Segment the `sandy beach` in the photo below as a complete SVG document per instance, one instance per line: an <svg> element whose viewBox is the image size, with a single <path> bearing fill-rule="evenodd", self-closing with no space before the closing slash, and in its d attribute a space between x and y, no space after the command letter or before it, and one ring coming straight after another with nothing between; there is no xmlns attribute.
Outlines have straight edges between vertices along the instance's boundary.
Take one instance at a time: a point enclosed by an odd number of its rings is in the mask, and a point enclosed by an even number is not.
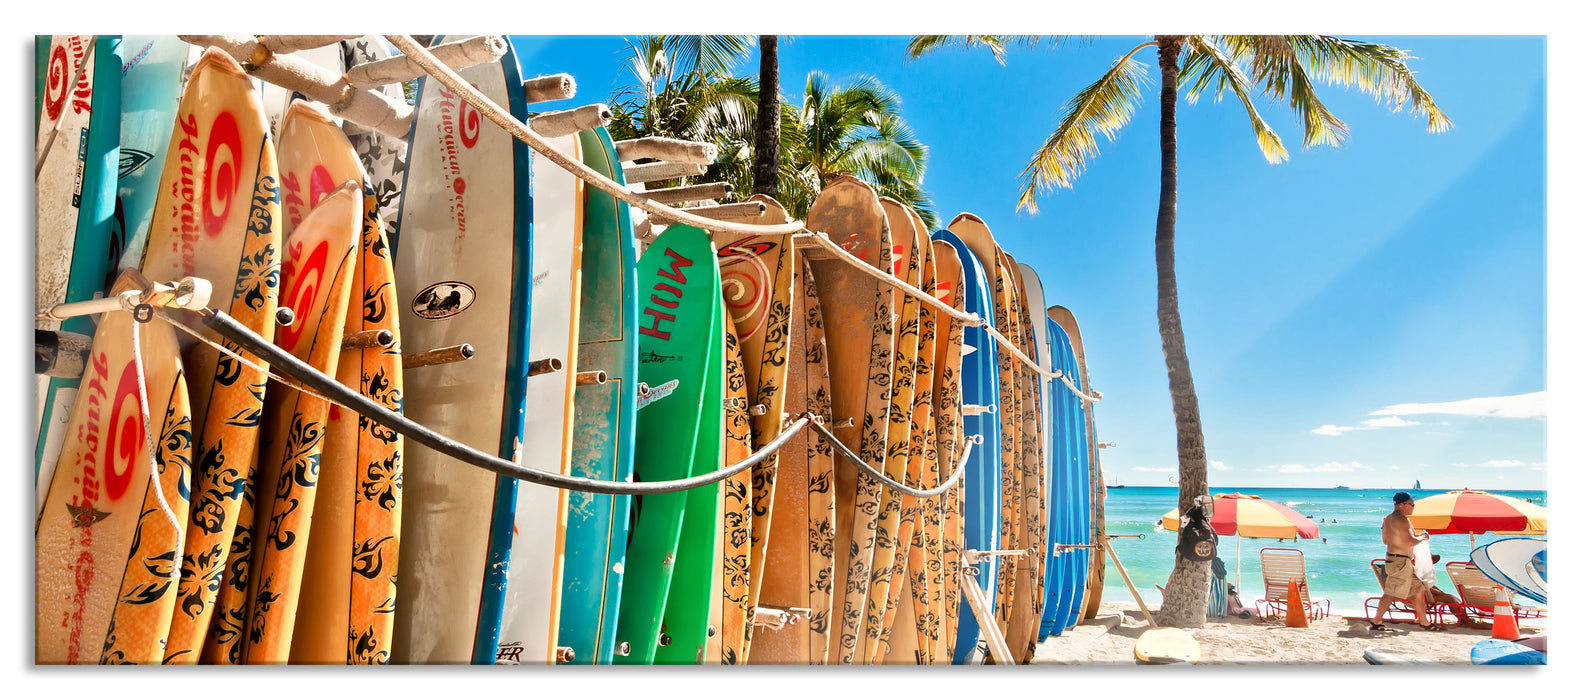
<svg viewBox="0 0 1582 700"><path fill-rule="evenodd" d="M1201 644L1201 665L1366 664L1363 654L1368 647L1388 647L1426 660L1445 664L1470 665L1470 651L1477 642L1491 637L1488 630L1453 627L1441 632L1423 631L1413 624L1387 624L1387 631L1369 631L1365 621L1349 621L1335 613L1304 628L1286 628L1283 621L1233 618L1211 618L1203 628L1186 630ZM1051 637L1040 645L1032 663L1058 665L1135 665L1133 650L1137 637L1150 628L1134 601L1102 603L1098 617L1086 621L1059 637ZM1545 634L1546 619L1520 621L1523 635Z"/></svg>

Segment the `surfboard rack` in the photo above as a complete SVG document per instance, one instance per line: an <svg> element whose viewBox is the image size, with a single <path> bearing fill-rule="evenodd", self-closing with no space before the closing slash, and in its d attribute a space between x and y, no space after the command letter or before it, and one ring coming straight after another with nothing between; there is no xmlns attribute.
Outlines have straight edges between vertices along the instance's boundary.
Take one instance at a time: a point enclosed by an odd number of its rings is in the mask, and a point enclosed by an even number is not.
<svg viewBox="0 0 1582 700"><path fill-rule="evenodd" d="M475 354L475 349L470 344L464 343L463 344L436 349L402 356L403 369L410 369L457 362L472 358Z"/></svg>
<svg viewBox="0 0 1582 700"><path fill-rule="evenodd" d="M614 142L618 159L627 162L648 159L675 163L708 165L714 163L718 156L718 147L709 143L653 136L618 141Z"/></svg>
<svg viewBox="0 0 1582 700"><path fill-rule="evenodd" d="M568 664L574 662L576 657L574 649L570 647L561 646L557 647L555 659L557 664Z"/></svg>
<svg viewBox="0 0 1582 700"><path fill-rule="evenodd" d="M342 350L350 350L367 349L375 347L390 348L395 342L393 333L387 329L369 329L371 330L358 331L346 334L342 341Z"/></svg>
<svg viewBox="0 0 1582 700"><path fill-rule="evenodd" d="M811 608L797 608L768 605L760 603L755 609L752 625L778 631L789 625L795 625L806 617L810 617L812 613Z"/></svg>
<svg viewBox="0 0 1582 700"><path fill-rule="evenodd" d="M35 374L61 378L74 379L81 377L87 365L93 338L86 335L64 331L35 329Z"/></svg>
<svg viewBox="0 0 1582 700"><path fill-rule="evenodd" d="M527 369L527 376L531 377L559 371L563 369L563 363L561 359L556 357L551 357L535 360L530 362Z"/></svg>
<svg viewBox="0 0 1582 700"><path fill-rule="evenodd" d="M566 110L546 112L530 117L529 123L533 129L548 138L557 138L605 126L612 120L612 113L607 104L597 103Z"/></svg>
<svg viewBox="0 0 1582 700"><path fill-rule="evenodd" d="M976 577L977 571L976 562L966 560L964 555L964 565L961 578L961 587L967 598L971 609L978 623L980 634L987 643L991 657L997 663L1012 664L1016 663L1010 653L1008 645L995 620L992 608L987 602L987 598L978 584Z"/></svg>
<svg viewBox="0 0 1582 700"><path fill-rule="evenodd" d="M275 319L277 326L284 327L289 327L295 322L295 313L290 307L281 306L276 309Z"/></svg>
<svg viewBox="0 0 1582 700"><path fill-rule="evenodd" d="M178 35L179 39L188 43L221 51L235 59L250 76L302 94L310 99L327 105L331 113L404 142L411 130L413 119L413 107L380 91L352 88L344 75L338 75L305 59L286 53L276 53L249 35Z"/></svg>
<svg viewBox="0 0 1582 700"><path fill-rule="evenodd" d="M505 55L507 44L499 35L484 35L442 44L429 49L440 60L457 70L479 64L498 61ZM425 72L407 57L400 55L352 67L346 72L345 80L353 88L366 89L404 82L423 76ZM552 80L560 76L550 76Z"/></svg>
<svg viewBox="0 0 1582 700"><path fill-rule="evenodd" d="M578 372L575 377L575 383L577 386L598 385L602 385L608 382L608 376L606 372L602 370Z"/></svg>
<svg viewBox="0 0 1582 700"><path fill-rule="evenodd" d="M118 295L83 301L55 305L37 313L35 321L64 321L72 317L101 314L112 311L126 311L138 316L152 313L141 309L151 309L156 306L190 309L205 308L212 294L212 285L205 279L194 277L186 277L174 282L151 282L136 270L127 270L140 288L126 291ZM138 318L144 322L149 318Z"/></svg>
<svg viewBox="0 0 1582 700"><path fill-rule="evenodd" d="M522 84L525 95L525 102L531 104L568 99L574 96L576 92L576 85L573 76L565 73L560 73L523 80ZM421 69L416 69L421 76Z"/></svg>

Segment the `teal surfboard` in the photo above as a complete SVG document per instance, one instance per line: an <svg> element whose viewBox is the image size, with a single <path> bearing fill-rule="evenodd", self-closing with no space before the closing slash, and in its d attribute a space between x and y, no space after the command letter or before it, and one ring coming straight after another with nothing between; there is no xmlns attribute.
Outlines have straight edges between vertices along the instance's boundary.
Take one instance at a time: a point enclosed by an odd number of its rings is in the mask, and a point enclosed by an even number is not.
<svg viewBox="0 0 1582 700"><path fill-rule="evenodd" d="M682 478L695 474L701 418L705 405L718 412L724 404L718 377L723 370L719 272L714 246L705 232L689 226L672 225L646 250L638 265L639 318L638 323L639 362L638 377L647 390L639 395L634 473L639 482ZM617 632L618 641L628 644L631 652L614 660L624 664L654 664L682 541L682 529L690 495L687 491L640 497L635 506L633 530L628 548ZM705 441L719 441L718 423L708 423L716 429ZM683 575L682 586L696 585L696 579ZM689 541L688 552L700 545Z"/></svg>
<svg viewBox="0 0 1582 700"><path fill-rule="evenodd" d="M124 269L138 266L142 260L150 223L183 85L182 74L191 46L173 36L127 35L118 41L116 52L122 64L122 101L120 119L120 143L115 216L125 234L125 244L119 258L119 268Z"/></svg>
<svg viewBox="0 0 1582 700"><path fill-rule="evenodd" d="M49 50L40 105L35 153L41 163L36 177L35 304L40 310L61 303L90 300L105 293L113 281L123 236L115 216L116 187L121 101L121 64L116 52L119 35L39 37ZM78 379L35 375L36 405L35 480L40 508L61 448L79 384ZM82 315L62 322L40 322L35 327L42 332L61 331L93 336L95 323ZM74 84L78 67L86 62L88 67Z"/></svg>
<svg viewBox="0 0 1582 700"><path fill-rule="evenodd" d="M1050 497L1050 518L1051 541L1067 544L1092 544L1091 493L1086 424L1087 405L1058 379L1051 386L1054 427L1053 460L1050 468L1054 471L1053 487ZM1068 554L1050 558L1046 576L1047 601L1040 636L1059 635L1079 622L1082 612L1080 605L1087 582L1091 561L1089 557ZM1079 389L1083 388L1073 345L1064 329L1046 316L1043 320L1049 333L1053 369L1061 371Z"/></svg>
<svg viewBox="0 0 1582 700"><path fill-rule="evenodd" d="M571 473L576 476L621 482L632 477L638 376L637 295L637 258L628 205L595 188L586 187L584 197L581 306L579 320L578 367L581 371L604 371L608 377L606 384L578 386L576 392ZM616 628L621 598L632 497L571 492L569 500L565 539L558 645L571 648L575 664L611 664L616 652ZM619 183L625 183L614 146L603 127L580 134L584 163Z"/></svg>

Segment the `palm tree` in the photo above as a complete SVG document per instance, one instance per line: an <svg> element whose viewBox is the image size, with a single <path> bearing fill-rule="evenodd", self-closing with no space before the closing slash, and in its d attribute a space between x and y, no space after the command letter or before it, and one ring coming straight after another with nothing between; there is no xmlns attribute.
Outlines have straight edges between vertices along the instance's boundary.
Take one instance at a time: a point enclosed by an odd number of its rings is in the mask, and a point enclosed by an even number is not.
<svg viewBox="0 0 1582 700"><path fill-rule="evenodd" d="M1177 432L1180 510L1186 512L1195 497L1208 494L1207 461L1196 394L1187 355L1178 302L1174 255L1177 198L1176 129L1175 116L1179 81L1185 78L1189 105L1211 89L1217 102L1229 90L1246 109L1258 146L1271 164L1289 157L1280 139L1259 114L1253 102L1256 93L1290 106L1304 125L1303 146L1343 144L1348 133L1346 125L1323 105L1313 83L1358 87L1395 112L1410 104L1411 113L1426 116L1430 133L1448 130L1453 124L1412 76L1408 52L1391 46L1318 35L1252 36L1218 35L1158 35L1128 51L1094 83L1082 89L1065 106L1060 123L1022 172L1019 208L1036 213L1038 192L1057 186L1069 188L1090 157L1097 153L1097 135L1111 139L1128 123L1142 97L1149 70L1135 55L1146 47L1155 47L1161 72L1160 115L1161 171L1155 246L1158 285L1157 314ZM1159 616L1161 625L1201 627L1205 621L1210 563L1192 562L1178 556ZM914 58L947 45L987 46L1002 63L1007 43L1036 44L1038 37L977 36L919 36L910 43L907 53Z"/></svg>
<svg viewBox="0 0 1582 700"><path fill-rule="evenodd" d="M760 63L758 92L759 96L756 126L752 192L775 198L779 195L777 191L781 131L779 115L780 109L778 47L778 37L774 35L763 35L759 37Z"/></svg>
<svg viewBox="0 0 1582 700"><path fill-rule="evenodd" d="M627 43L633 55L628 65L635 82L624 86L615 96L609 129L613 138L624 139L648 136L663 136L712 143L714 134L729 124L749 120L757 100L757 89L752 80L731 76L733 66L748 54L753 43L752 37L729 35L665 35L640 37Z"/></svg>

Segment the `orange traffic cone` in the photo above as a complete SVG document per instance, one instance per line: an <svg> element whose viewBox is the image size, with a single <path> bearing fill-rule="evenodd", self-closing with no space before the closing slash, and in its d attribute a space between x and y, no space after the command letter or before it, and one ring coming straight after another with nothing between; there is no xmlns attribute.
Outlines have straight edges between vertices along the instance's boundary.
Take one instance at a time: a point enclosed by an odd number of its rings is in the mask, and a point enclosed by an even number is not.
<svg viewBox="0 0 1582 700"><path fill-rule="evenodd" d="M1298 581L1293 578L1288 580L1288 590L1286 602L1286 615L1285 626L1289 627L1308 628L1308 622L1305 608L1301 595Z"/></svg>
<svg viewBox="0 0 1582 700"><path fill-rule="evenodd" d="M1508 595L1503 587L1496 585L1495 590L1494 619L1492 630L1492 637L1496 639L1509 640L1516 640L1520 635L1519 628L1514 615Z"/></svg>

